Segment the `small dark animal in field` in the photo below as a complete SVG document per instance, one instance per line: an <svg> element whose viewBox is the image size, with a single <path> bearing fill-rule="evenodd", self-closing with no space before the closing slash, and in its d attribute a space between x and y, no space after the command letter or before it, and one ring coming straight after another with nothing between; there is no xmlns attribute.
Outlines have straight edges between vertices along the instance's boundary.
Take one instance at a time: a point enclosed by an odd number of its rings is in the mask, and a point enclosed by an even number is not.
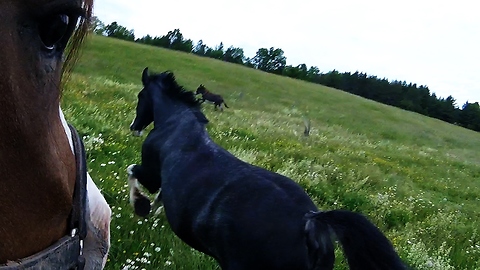
<svg viewBox="0 0 480 270"><path fill-rule="evenodd" d="M154 126L142 145L142 165L130 165L128 169L131 199L137 214L144 216L150 212L149 199L138 190L138 182L152 193L160 191L166 217L174 233L191 247L214 258L223 270L235 270L239 269L258 270L272 269L279 270L333 270L335 259L334 246L331 236L339 240L351 269L361 270L380 269L398 270L406 268L389 241L376 226L361 214L343 210L319 211L307 194L297 183L286 177L242 161L218 145L209 137L205 125L208 121L200 109L200 104L193 94L177 84L173 74L168 72L150 75L146 68L142 75L143 88L138 95L136 116L130 128L136 134L153 122Z"/></svg>
<svg viewBox="0 0 480 270"><path fill-rule="evenodd" d="M203 103L206 100L211 102L214 103L215 109L216 110L218 106L222 112L223 110L223 105L225 105L226 108L229 108L225 102L222 96L220 95L209 92L204 86L202 83L197 89L196 92L197 96L199 94L203 95L200 101Z"/></svg>
<svg viewBox="0 0 480 270"><path fill-rule="evenodd" d="M310 134L311 126L311 122L308 118L304 118L304 125L305 127L304 132L304 136L308 137Z"/></svg>

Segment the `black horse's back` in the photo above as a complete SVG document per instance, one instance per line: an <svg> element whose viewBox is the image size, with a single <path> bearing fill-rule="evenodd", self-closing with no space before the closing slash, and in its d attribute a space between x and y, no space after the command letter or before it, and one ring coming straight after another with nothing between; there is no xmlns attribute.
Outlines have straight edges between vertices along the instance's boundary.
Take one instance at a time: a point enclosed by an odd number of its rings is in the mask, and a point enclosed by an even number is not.
<svg viewBox="0 0 480 270"><path fill-rule="evenodd" d="M179 173L174 178L185 180L163 185L165 211L172 228L181 239L191 246L216 258L223 269L307 269L307 249L304 238L305 213L318 209L298 184L283 176L243 162L224 150L219 148L212 151L210 146L199 146L189 158L189 162L177 166ZM172 191L181 188L181 195L177 192L172 196ZM189 206L178 203L188 200ZM196 172L193 176L192 171Z"/></svg>

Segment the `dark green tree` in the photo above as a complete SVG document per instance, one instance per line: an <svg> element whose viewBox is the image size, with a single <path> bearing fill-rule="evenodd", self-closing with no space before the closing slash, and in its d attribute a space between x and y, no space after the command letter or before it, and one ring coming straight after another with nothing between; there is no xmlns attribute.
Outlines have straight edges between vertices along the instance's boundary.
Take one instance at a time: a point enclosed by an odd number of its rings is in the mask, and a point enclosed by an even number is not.
<svg viewBox="0 0 480 270"><path fill-rule="evenodd" d="M248 57L246 57L244 62L243 65L250 68L255 68L255 66L253 62L253 59Z"/></svg>
<svg viewBox="0 0 480 270"><path fill-rule="evenodd" d="M129 30L125 27L120 25L116 22L112 22L112 23L106 26L104 32L107 36L130 41L134 41L135 39L134 30Z"/></svg>
<svg viewBox="0 0 480 270"><path fill-rule="evenodd" d="M255 68L268 72L278 74L282 74L283 71L286 65L286 58L282 49L271 47L270 49L262 48L258 50L255 56L252 61Z"/></svg>
<svg viewBox="0 0 480 270"><path fill-rule="evenodd" d="M307 71L306 76L306 80L311 82L315 82L317 80L320 73L320 72L319 68L315 66L311 66L309 70Z"/></svg>
<svg viewBox="0 0 480 270"><path fill-rule="evenodd" d="M136 40L135 41L135 42L140 43L152 45L153 41L153 37L147 34L147 35L143 37Z"/></svg>
<svg viewBox="0 0 480 270"><path fill-rule="evenodd" d="M433 94L431 99L432 99L428 105L437 103L437 114L435 115L431 115L431 116L442 120L450 123L454 123L458 121L459 114L459 110L456 107L456 101L451 95L449 96L445 99L436 99L436 103Z"/></svg>
<svg viewBox="0 0 480 270"><path fill-rule="evenodd" d="M319 83L326 86L335 88L343 90L346 88L341 87L342 85L343 79L343 75L334 69L334 70L331 71L321 75L321 77L319 79Z"/></svg>
<svg viewBox="0 0 480 270"><path fill-rule="evenodd" d="M243 64L244 58L245 58L243 49L239 48L236 48L232 46L230 46L225 52L223 56L224 61L225 61L238 64Z"/></svg>
<svg viewBox="0 0 480 270"><path fill-rule="evenodd" d="M466 128L471 129L476 131L480 131L480 107L478 102L473 103L469 103L468 100L463 106L461 111L459 114L459 124Z"/></svg>
<svg viewBox="0 0 480 270"><path fill-rule="evenodd" d="M205 56L207 47L203 42L203 40L199 40L197 44L195 46L192 51L193 53L201 56Z"/></svg>
<svg viewBox="0 0 480 270"><path fill-rule="evenodd" d="M93 16L92 18L91 16L89 27L90 32L92 32L99 35L104 35L105 29L105 25L97 16Z"/></svg>
<svg viewBox="0 0 480 270"><path fill-rule="evenodd" d="M159 37L155 37L152 42L152 45L165 48L170 48L171 45L170 40L166 35Z"/></svg>
<svg viewBox="0 0 480 270"><path fill-rule="evenodd" d="M224 50L223 52L224 46L222 41L215 49L209 48L207 46L207 49L205 55L208 57L221 60L222 59L223 59L224 54Z"/></svg>

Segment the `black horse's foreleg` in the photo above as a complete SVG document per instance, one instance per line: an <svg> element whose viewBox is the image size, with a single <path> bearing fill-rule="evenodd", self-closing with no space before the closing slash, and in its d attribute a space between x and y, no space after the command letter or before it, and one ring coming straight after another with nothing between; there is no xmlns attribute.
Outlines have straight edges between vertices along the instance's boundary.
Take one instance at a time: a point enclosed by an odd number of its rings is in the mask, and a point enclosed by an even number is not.
<svg viewBox="0 0 480 270"><path fill-rule="evenodd" d="M139 188L138 183L138 178L141 173L141 165L131 164L133 165L128 166L127 170L128 178L128 183L130 190L130 203L133 207L136 214L142 217L146 216L150 213L151 207L149 198L144 195Z"/></svg>

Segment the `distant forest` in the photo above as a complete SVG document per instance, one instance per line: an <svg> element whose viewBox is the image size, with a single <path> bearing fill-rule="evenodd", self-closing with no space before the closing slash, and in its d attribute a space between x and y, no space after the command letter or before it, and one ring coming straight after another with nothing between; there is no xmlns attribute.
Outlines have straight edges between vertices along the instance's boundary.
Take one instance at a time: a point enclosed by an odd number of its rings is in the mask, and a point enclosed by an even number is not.
<svg viewBox="0 0 480 270"><path fill-rule="evenodd" d="M467 102L460 107L457 106L456 101L451 95L446 98L441 98L430 92L427 86L395 80L391 81L361 72L345 72L341 73L335 70L323 73L315 66L307 67L304 63L296 66L287 65L283 50L279 48L260 48L252 58L246 57L242 48L231 46L225 49L223 43L213 47L209 47L200 40L196 44L190 39L185 38L179 29L175 29L160 37L153 37L149 35L140 38L136 38L133 30L129 30L115 22L106 25L94 16L90 30L97 34L129 41L181 51L237 64L279 75L307 81L342 90L372 100L435 118L473 130L480 131L480 107L478 102L472 103Z"/></svg>

